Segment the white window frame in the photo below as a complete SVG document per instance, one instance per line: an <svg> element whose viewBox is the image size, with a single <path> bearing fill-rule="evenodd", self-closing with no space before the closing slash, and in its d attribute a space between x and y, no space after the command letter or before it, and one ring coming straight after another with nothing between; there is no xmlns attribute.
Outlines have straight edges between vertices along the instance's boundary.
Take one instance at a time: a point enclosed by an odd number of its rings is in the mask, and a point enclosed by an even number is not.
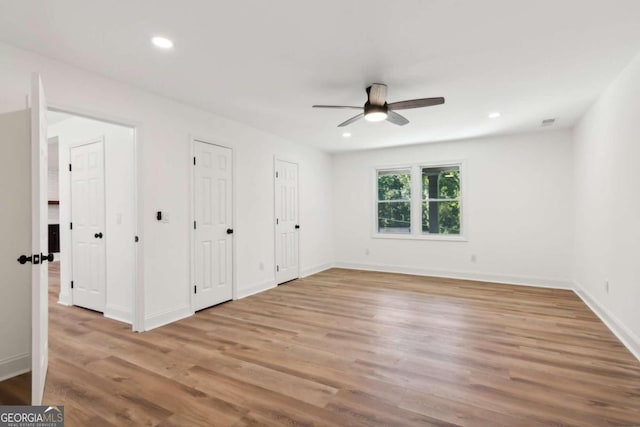
<svg viewBox="0 0 640 427"><path fill-rule="evenodd" d="M466 209L465 195L466 181L465 160L429 162L420 162L407 164L376 166L372 172L372 237L383 239L413 240L452 241L467 242ZM446 167L455 166L459 168L460 174L460 234L453 235L447 234L435 234L423 233L421 221L422 215L422 168ZM411 172L411 197L410 201L411 215L411 233L379 233L378 228L378 171L402 170L408 168Z"/></svg>

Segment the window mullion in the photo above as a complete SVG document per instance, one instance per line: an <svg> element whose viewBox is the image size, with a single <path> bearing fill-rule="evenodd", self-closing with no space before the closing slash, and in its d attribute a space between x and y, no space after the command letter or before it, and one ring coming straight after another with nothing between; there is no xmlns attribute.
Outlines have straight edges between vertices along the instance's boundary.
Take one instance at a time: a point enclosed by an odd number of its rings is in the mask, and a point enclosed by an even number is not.
<svg viewBox="0 0 640 427"><path fill-rule="evenodd" d="M421 234L421 216L422 194L421 169L418 165L411 167L411 234L416 236Z"/></svg>

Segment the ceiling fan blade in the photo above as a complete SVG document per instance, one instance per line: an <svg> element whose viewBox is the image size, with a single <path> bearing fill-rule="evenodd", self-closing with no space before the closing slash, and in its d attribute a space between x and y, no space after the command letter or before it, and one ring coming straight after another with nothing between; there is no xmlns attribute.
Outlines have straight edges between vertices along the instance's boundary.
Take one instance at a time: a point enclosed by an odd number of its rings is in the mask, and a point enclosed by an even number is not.
<svg viewBox="0 0 640 427"><path fill-rule="evenodd" d="M440 105L445 103L445 99L442 97L435 97L433 98L426 98L410 100L402 101L388 104L388 108L395 110L409 109L425 107Z"/></svg>
<svg viewBox="0 0 640 427"><path fill-rule="evenodd" d="M371 105L383 106L385 104L387 95L387 86L383 84L373 83L367 90L368 98Z"/></svg>
<svg viewBox="0 0 640 427"><path fill-rule="evenodd" d="M355 109L362 110L363 108L364 107L349 106L345 106L327 105L313 105L312 108L316 108L335 109Z"/></svg>
<svg viewBox="0 0 640 427"><path fill-rule="evenodd" d="M338 125L338 127L344 127L354 122L363 118L364 116L364 112L353 117Z"/></svg>
<svg viewBox="0 0 640 427"><path fill-rule="evenodd" d="M409 120L407 119L403 116L391 110L387 110L387 118L386 120L394 124L401 126L403 126L409 123Z"/></svg>

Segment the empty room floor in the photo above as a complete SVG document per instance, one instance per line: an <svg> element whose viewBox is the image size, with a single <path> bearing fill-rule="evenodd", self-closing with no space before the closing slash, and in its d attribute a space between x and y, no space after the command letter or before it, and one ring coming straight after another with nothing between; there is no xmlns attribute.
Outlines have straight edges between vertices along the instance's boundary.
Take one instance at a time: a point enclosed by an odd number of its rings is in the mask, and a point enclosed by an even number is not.
<svg viewBox="0 0 640 427"><path fill-rule="evenodd" d="M568 291L381 273L334 269L244 299L199 312L195 316L143 334L132 333L129 326L84 309L56 305L59 279L53 266L50 299L50 362L44 403L65 405L67 425L255 426L309 425L352 426L523 426L554 425L573 426L640 425L640 364L576 295Z"/></svg>

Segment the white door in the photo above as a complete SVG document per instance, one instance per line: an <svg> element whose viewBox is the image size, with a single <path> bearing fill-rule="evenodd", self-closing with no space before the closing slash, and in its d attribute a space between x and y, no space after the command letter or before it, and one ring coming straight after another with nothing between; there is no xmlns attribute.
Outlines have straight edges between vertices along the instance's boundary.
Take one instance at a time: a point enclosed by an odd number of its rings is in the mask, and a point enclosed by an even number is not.
<svg viewBox="0 0 640 427"><path fill-rule="evenodd" d="M194 229L195 240L194 257L194 270L195 276L193 306L196 311L233 299L232 278L232 246L233 242L232 207L232 149L194 140Z"/></svg>
<svg viewBox="0 0 640 427"><path fill-rule="evenodd" d="M72 271L72 304L101 312L104 312L106 300L105 289L106 274L105 267L105 230L104 146L103 139L97 139L81 145L76 145L70 148L71 213Z"/></svg>
<svg viewBox="0 0 640 427"><path fill-rule="evenodd" d="M0 197L2 201L0 211L0 379L0 390L4 387L3 381L32 370L31 359L32 289L32 264L24 260L24 264L19 264L17 260L20 255L32 256L32 217L30 113L28 109L4 114L0 114ZM26 388L22 394L26 395L30 392Z"/></svg>
<svg viewBox="0 0 640 427"><path fill-rule="evenodd" d="M32 367L32 405L41 405L43 395L48 365L48 265L42 261L48 255L48 157L47 123L46 119L47 105L41 80L39 74L33 74L31 86L31 191L32 195L31 208L31 235L33 256L32 271L32 341L31 345ZM40 259L40 265L35 259L38 254Z"/></svg>
<svg viewBox="0 0 640 427"><path fill-rule="evenodd" d="M3 201L0 211L0 269L1 275L0 284L0 363L0 374L5 378L31 370L31 403L38 406L42 400L48 365L48 260L47 148L46 102L39 74L33 74L30 101L31 109L0 115L0 197Z"/></svg>
<svg viewBox="0 0 640 427"><path fill-rule="evenodd" d="M298 164L276 159L275 164L275 212L276 224L275 228L276 264L276 283L279 284L299 278L299 235L298 202Z"/></svg>

